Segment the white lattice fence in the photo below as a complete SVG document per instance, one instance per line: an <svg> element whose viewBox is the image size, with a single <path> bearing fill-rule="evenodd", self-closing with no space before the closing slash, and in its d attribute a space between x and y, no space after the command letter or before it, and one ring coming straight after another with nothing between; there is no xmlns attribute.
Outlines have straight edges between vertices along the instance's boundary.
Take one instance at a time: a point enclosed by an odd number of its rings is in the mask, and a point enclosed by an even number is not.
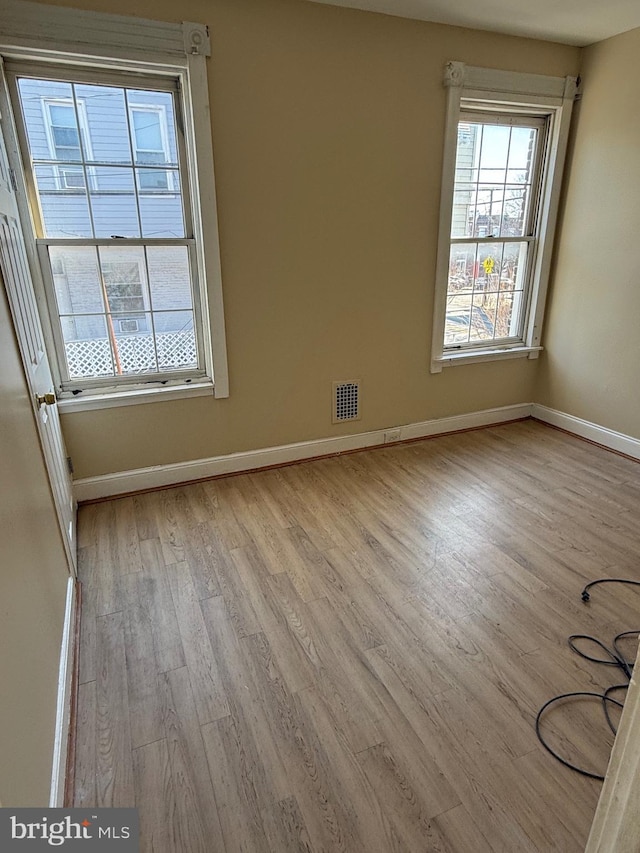
<svg viewBox="0 0 640 853"><path fill-rule="evenodd" d="M138 335L116 337L118 352L123 373L131 374L176 368L196 367L197 361L195 333L191 330L172 333L163 333L156 335L156 343L158 362L157 366L152 335ZM70 378L105 376L114 374L110 345L108 339L66 341L65 346Z"/></svg>

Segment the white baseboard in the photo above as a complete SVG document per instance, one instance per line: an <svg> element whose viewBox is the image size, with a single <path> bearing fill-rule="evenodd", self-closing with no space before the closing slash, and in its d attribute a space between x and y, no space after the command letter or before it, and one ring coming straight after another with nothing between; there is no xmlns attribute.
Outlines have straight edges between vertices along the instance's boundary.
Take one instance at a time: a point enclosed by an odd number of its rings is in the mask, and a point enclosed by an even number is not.
<svg viewBox="0 0 640 853"><path fill-rule="evenodd" d="M74 496L80 502L145 490L228 474L274 466L316 457L334 455L349 451L384 444L384 433L391 429L400 429L400 441L425 437L525 418L531 415L532 404L526 403L403 425L390 425L383 429L368 432L301 442L173 464L137 469L81 479L74 482Z"/></svg>
<svg viewBox="0 0 640 853"><path fill-rule="evenodd" d="M70 576L68 580L64 625L60 657L56 719L50 799L50 808L63 807L66 778L66 766L70 733L71 715L71 702L73 687L72 683L74 663L74 635L76 619L76 580Z"/></svg>
<svg viewBox="0 0 640 853"><path fill-rule="evenodd" d="M640 440L630 436L568 414L534 403L531 408L531 414L534 418L565 430L576 435L594 442L612 450L623 453L636 459L640 459Z"/></svg>

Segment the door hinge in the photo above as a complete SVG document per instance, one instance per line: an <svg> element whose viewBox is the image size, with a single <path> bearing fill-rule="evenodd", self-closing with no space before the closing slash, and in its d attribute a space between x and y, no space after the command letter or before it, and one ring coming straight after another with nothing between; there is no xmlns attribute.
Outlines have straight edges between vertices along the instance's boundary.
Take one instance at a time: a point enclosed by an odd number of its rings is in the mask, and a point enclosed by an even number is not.
<svg viewBox="0 0 640 853"><path fill-rule="evenodd" d="M74 467L73 465L72 458L68 455L66 462L67 460L67 464L68 470L70 475L73 475L74 471Z"/></svg>
<svg viewBox="0 0 640 853"><path fill-rule="evenodd" d="M17 193L17 183L14 169L13 168L9 168L9 172L10 180L14 193Z"/></svg>

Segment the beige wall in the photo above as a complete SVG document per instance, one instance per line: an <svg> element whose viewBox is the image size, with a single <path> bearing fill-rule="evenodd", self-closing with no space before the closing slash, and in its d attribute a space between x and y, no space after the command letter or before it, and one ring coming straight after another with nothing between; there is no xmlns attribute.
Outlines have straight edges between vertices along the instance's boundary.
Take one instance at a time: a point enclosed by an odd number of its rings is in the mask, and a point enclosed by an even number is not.
<svg viewBox="0 0 640 853"><path fill-rule="evenodd" d="M545 352L541 360L536 397L538 402L640 439L640 395L637 390L640 364L640 170L640 28L585 49L582 70L584 97L578 109L563 215L557 241L557 258L544 338Z"/></svg>
<svg viewBox="0 0 640 853"><path fill-rule="evenodd" d="M64 617L67 571L63 548L41 454L26 385L11 324L3 285L0 278L0 479L0 530L2 537L0 569L0 801L3 806L46 806L49 801L56 708L58 669Z"/></svg>
<svg viewBox="0 0 640 853"><path fill-rule="evenodd" d="M177 5L167 0L138 0L134 12L143 17L203 21L211 26L214 57L209 64L231 388L229 400L203 398L64 415L65 436L79 477L402 424L531 400L537 362L522 360L459 367L431 376L429 362L445 106L441 69L449 58L492 67L560 75L577 73L579 49L292 0L187 0ZM362 380L362 421L333 427L330 404L332 381L356 378ZM74 4L101 11L132 12L129 0L79 0Z"/></svg>

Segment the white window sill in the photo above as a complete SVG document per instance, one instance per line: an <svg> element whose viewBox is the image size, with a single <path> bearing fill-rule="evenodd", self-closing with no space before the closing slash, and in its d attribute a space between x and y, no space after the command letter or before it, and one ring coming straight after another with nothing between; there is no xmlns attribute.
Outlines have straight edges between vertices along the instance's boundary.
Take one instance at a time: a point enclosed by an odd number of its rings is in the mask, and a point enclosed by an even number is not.
<svg viewBox="0 0 640 853"><path fill-rule="evenodd" d="M482 350L478 349L447 352L437 358L432 358L431 373L439 373L445 367L489 361L528 357L528 358L536 358L543 347L517 346L501 349L494 348Z"/></svg>
<svg viewBox="0 0 640 853"><path fill-rule="evenodd" d="M83 393L73 397L66 397L58 400L58 408L62 413L66 413L96 410L115 407L137 405L155 402L163 402L191 397L206 396L214 396L214 385L211 380L203 381L166 386L115 391L106 393L97 391Z"/></svg>

